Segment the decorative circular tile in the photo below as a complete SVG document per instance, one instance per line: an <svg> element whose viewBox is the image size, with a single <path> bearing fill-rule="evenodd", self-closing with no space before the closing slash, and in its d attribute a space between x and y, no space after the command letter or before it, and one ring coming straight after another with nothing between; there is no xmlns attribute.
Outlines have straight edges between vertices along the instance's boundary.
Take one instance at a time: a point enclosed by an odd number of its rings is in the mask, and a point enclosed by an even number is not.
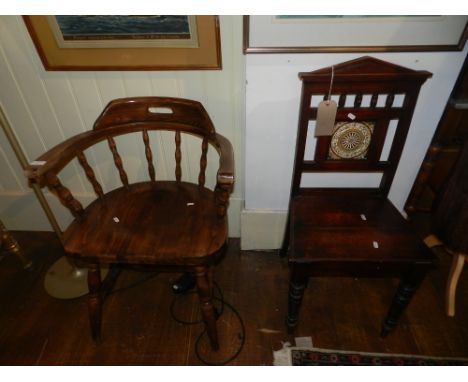
<svg viewBox="0 0 468 382"><path fill-rule="evenodd" d="M372 135L372 131L369 126L362 122L339 122L335 127L334 133L332 137L330 147L332 152L339 158L347 159L354 158L363 158L369 147Z"/></svg>

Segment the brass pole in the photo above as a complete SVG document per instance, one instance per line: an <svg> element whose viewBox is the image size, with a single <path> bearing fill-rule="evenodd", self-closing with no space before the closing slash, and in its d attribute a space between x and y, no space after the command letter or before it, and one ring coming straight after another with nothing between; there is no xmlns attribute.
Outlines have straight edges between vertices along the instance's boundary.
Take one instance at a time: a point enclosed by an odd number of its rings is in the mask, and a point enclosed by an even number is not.
<svg viewBox="0 0 468 382"><path fill-rule="evenodd" d="M77 267L67 256L61 256L49 269L44 280L44 286L49 295L56 298L65 299L76 298L84 295L88 293L87 280L87 270ZM14 152L20 163L23 170L28 166L28 161L8 121L3 111L2 105L0 103L0 123ZM59 225L40 187L36 183L31 185L52 227L63 246L63 236ZM102 277L107 276L108 268L102 268Z"/></svg>
<svg viewBox="0 0 468 382"><path fill-rule="evenodd" d="M1 104L0 107L0 123L11 146L23 170L28 166L28 161L7 119L4 113ZM57 221L48 203L45 198L43 193L40 187L36 184L31 184L32 188L38 199L53 229L57 235L61 243L63 244L62 237L62 233Z"/></svg>

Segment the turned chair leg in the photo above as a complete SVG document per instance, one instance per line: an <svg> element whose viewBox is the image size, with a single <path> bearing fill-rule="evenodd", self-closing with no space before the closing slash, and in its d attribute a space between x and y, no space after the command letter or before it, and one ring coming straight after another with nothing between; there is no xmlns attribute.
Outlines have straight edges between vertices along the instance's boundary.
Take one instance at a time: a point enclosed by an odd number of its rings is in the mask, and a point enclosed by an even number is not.
<svg viewBox="0 0 468 382"><path fill-rule="evenodd" d="M424 279L426 272L424 271L416 271L410 273L402 278L392 302L387 315L382 325L380 336L383 338L387 336L396 326L399 318Z"/></svg>
<svg viewBox="0 0 468 382"><path fill-rule="evenodd" d="M99 264L92 264L88 266L88 286L89 290L88 301L88 308L91 331L92 339L97 343L99 343L101 339L101 324L102 306L101 283L101 273Z"/></svg>
<svg viewBox="0 0 468 382"><path fill-rule="evenodd" d="M455 314L455 297L457 285L459 278L464 266L466 259L466 255L459 253L454 253L451 268L447 282L446 291L446 314L452 318Z"/></svg>
<svg viewBox="0 0 468 382"><path fill-rule="evenodd" d="M291 334L294 330L297 325L299 316L299 311L302 301L304 292L307 286L308 278L306 273L302 272L292 264L290 279L288 298L288 315L286 321L288 333Z"/></svg>
<svg viewBox="0 0 468 382"><path fill-rule="evenodd" d="M212 302L213 292L213 267L195 267L196 284L201 306L201 311L211 346L213 350L218 350L219 348L217 329L216 325L217 315L215 308Z"/></svg>
<svg viewBox="0 0 468 382"><path fill-rule="evenodd" d="M32 266L32 261L26 257L26 256L16 240L6 228L0 220L0 250L4 249L6 251L11 253L19 258L23 265L23 269L30 269Z"/></svg>

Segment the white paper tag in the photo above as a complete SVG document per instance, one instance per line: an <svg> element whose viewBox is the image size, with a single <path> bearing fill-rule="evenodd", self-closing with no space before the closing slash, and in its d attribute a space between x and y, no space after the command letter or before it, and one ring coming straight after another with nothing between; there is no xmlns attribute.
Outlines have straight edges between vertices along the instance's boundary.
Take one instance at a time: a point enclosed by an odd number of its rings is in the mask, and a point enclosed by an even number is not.
<svg viewBox="0 0 468 382"><path fill-rule="evenodd" d="M312 348L313 346L312 339L309 335L309 337L295 337L295 343L296 347Z"/></svg>
<svg viewBox="0 0 468 382"><path fill-rule="evenodd" d="M376 249L380 248L379 247L379 245L377 241L373 241L373 247Z"/></svg>
<svg viewBox="0 0 468 382"><path fill-rule="evenodd" d="M354 114L350 113L346 116L350 119L353 120L357 119L356 118L356 116Z"/></svg>
<svg viewBox="0 0 468 382"><path fill-rule="evenodd" d="M42 166L46 164L46 161L33 161L29 163L31 164L29 165L34 166Z"/></svg>
<svg viewBox="0 0 468 382"><path fill-rule="evenodd" d="M315 136L332 136L335 123L337 109L337 105L335 101L331 100L321 101L318 106L317 111L316 125L315 132Z"/></svg>
<svg viewBox="0 0 468 382"><path fill-rule="evenodd" d="M363 221L366 221L367 219L365 215L363 214L360 215L360 216Z"/></svg>
<svg viewBox="0 0 468 382"><path fill-rule="evenodd" d="M116 223L120 223L118 222L120 221L118 217L113 217L113 221Z"/></svg>
<svg viewBox="0 0 468 382"><path fill-rule="evenodd" d="M189 206L193 206L195 204L193 202L189 202L185 205Z"/></svg>

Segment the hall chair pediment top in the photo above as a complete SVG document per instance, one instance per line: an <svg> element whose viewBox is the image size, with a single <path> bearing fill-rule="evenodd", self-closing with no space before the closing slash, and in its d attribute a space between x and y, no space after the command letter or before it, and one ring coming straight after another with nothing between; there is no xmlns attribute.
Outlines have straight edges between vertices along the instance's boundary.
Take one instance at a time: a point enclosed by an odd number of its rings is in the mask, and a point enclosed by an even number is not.
<svg viewBox="0 0 468 382"><path fill-rule="evenodd" d="M281 253L288 254L290 269L288 328L291 332L297 325L299 308L308 278L314 276L385 277L397 277L403 280L382 327L382 335L386 336L396 324L396 320L411 296L424 277L426 271L434 266L435 258L388 198L389 193L407 136L420 88L432 73L414 70L367 56L314 71L298 73L302 86L297 137L287 227ZM330 134L316 136L313 157L306 152L307 142L311 142L316 124L319 104L330 99L337 104L336 120ZM377 185L330 187L318 184L320 174L333 173L336 178L343 177L342 173L380 175ZM307 180L307 175L316 173L317 177Z"/></svg>

